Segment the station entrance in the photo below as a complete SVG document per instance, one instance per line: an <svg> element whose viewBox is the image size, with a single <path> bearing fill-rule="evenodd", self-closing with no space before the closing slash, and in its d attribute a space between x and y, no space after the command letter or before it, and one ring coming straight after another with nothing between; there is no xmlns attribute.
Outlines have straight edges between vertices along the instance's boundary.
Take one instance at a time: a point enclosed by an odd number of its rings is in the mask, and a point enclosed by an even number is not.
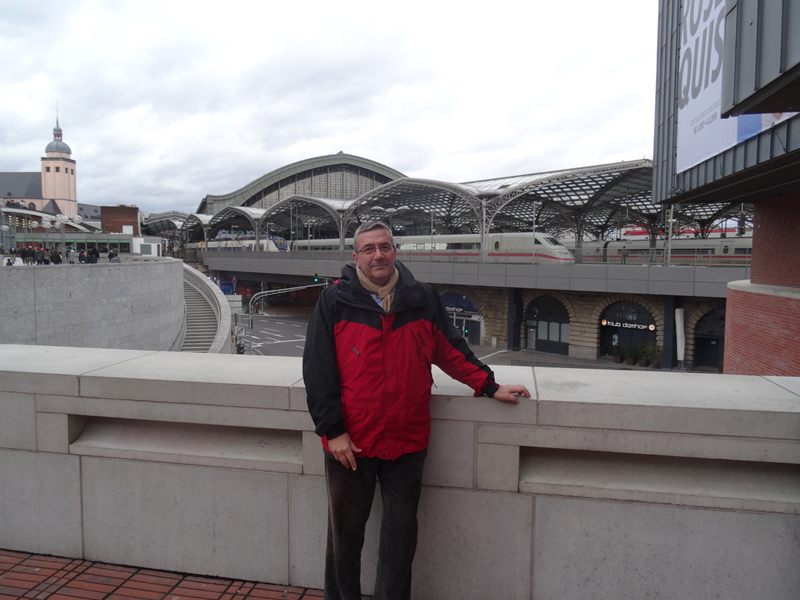
<svg viewBox="0 0 800 600"><path fill-rule="evenodd" d="M618 344L623 351L630 347L641 348L645 343L656 342L656 335L655 320L650 312L642 305L632 302L618 302L606 307L601 320L601 330L599 356L614 355L614 346Z"/></svg>
<svg viewBox="0 0 800 600"><path fill-rule="evenodd" d="M481 341L481 332L482 318L479 310L472 300L466 296L455 292L447 292L440 297L442 301L453 325L467 341L470 345L480 345Z"/></svg>
<svg viewBox="0 0 800 600"><path fill-rule="evenodd" d="M527 322L527 347L539 351L569 356L570 319L567 309L558 299L550 296L540 296L531 303L529 310Z"/></svg>
<svg viewBox="0 0 800 600"><path fill-rule="evenodd" d="M721 308L707 314L699 320L695 328L695 365L717 368L721 367L724 363L725 309Z"/></svg>

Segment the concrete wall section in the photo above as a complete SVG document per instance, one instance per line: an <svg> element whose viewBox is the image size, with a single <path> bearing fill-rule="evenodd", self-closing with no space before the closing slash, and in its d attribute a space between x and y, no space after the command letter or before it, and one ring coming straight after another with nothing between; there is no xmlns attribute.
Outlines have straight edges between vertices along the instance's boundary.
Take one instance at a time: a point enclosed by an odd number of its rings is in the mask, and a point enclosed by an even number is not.
<svg viewBox="0 0 800 600"><path fill-rule="evenodd" d="M703 510L635 503L598 502L554 497L537 497L536 504L533 597L546 599L595 600L599 598L657 598L665 600L684 600L688 598L724 598L728 600L749 600L756 598L791 599L800 596L800 543L800 520L795 516Z"/></svg>
<svg viewBox="0 0 800 600"><path fill-rule="evenodd" d="M169 350L180 334L183 326L183 267L180 261L172 259L165 260L111 264L26 267L5 268L0 271L0 303L4 308L4 317L0 322L0 339L5 343L59 346L161 350Z"/></svg>
<svg viewBox="0 0 800 600"><path fill-rule="evenodd" d="M287 519L288 479L283 475L138 461L91 458L82 458L82 488L83 494L85 559L210 575L227 573L229 577L253 580L283 582L288 581L288 523Z"/></svg>
<svg viewBox="0 0 800 600"><path fill-rule="evenodd" d="M10 550L49 554L80 559L83 555L81 491L79 458L63 454L54 454L0 449L0 547ZM6 442L0 437L0 445L4 446ZM0 394L0 403L5 399Z"/></svg>
<svg viewBox="0 0 800 600"><path fill-rule="evenodd" d="M413 568L414 598L461 599L514 598L692 598L703 597L796 599L800 587L800 378L678 374L542 368L497 367L499 380L525 384L535 395L514 405L472 396L471 390L435 369L431 437L419 514L419 545ZM306 409L300 359L44 347L45 352L61 351L62 360L38 362L42 346L0 345L0 548L299 586L322 587L327 515L321 444ZM378 488L366 534L362 564L362 587L368 594L374 583L382 501Z"/></svg>

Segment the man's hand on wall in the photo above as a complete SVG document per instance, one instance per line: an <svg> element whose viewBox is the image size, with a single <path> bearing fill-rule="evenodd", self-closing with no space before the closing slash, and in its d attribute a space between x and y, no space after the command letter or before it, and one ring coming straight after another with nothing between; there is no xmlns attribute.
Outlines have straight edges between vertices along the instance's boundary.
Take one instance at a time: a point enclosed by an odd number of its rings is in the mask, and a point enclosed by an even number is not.
<svg viewBox="0 0 800 600"><path fill-rule="evenodd" d="M517 395L522 395L526 398L530 398L530 392L522 385L500 385L497 391L493 394L493 398L500 401L505 402L518 403L519 401Z"/></svg>

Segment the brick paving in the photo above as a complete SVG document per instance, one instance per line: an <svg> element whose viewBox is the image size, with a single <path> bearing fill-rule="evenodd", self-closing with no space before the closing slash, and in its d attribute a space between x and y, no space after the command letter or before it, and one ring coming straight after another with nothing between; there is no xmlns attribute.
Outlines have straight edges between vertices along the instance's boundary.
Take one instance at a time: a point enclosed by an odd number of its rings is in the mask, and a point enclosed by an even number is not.
<svg viewBox="0 0 800 600"><path fill-rule="evenodd" d="M321 590L248 581L211 577L203 577L189 574L121 566L78 559L72 559L0 550L0 600L243 600L247 599L262 600L310 600L324 597ZM370 600L365 595L362 600Z"/></svg>

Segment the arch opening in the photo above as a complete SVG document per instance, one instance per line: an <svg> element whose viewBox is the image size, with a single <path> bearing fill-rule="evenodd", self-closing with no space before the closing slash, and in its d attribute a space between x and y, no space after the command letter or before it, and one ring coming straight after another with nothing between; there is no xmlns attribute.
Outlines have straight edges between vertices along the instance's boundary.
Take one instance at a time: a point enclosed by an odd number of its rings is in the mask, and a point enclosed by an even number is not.
<svg viewBox="0 0 800 600"><path fill-rule="evenodd" d="M540 296L532 301L528 309L528 316L526 322L527 347L537 351L569 356L570 320L568 309L562 302L551 296Z"/></svg>

